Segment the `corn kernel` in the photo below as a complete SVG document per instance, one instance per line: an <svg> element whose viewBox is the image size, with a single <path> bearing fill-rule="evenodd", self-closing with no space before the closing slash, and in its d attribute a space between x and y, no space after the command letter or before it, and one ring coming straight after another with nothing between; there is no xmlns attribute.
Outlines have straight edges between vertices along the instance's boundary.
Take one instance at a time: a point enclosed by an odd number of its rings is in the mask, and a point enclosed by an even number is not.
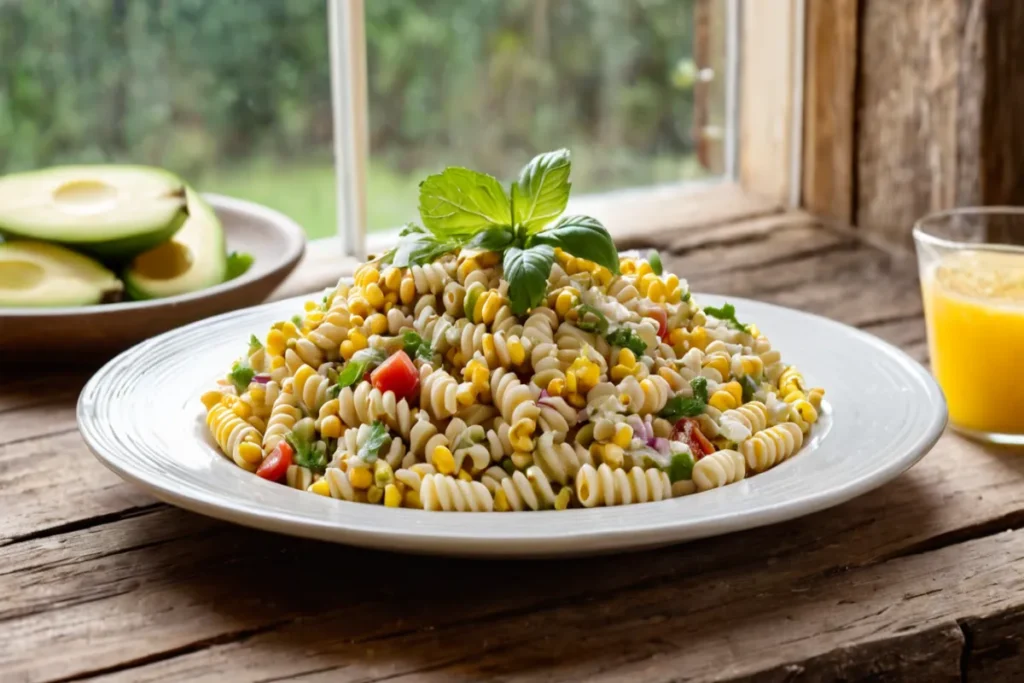
<svg viewBox="0 0 1024 683"><path fill-rule="evenodd" d="M404 507L420 509L423 507L418 491L411 489L405 492L404 501Z"/></svg>
<svg viewBox="0 0 1024 683"><path fill-rule="evenodd" d="M563 290L557 296L555 304L555 310L558 315L564 318L566 314L572 307L575 298L573 294L567 290Z"/></svg>
<svg viewBox="0 0 1024 683"><path fill-rule="evenodd" d="M532 436L536 428L536 424L532 419L526 418L522 418L515 423L509 431L509 441L514 450L526 452L532 450L533 444Z"/></svg>
<svg viewBox="0 0 1024 683"><path fill-rule="evenodd" d="M623 424L618 426L612 439L612 443L624 449L630 446L633 436L633 428L627 424Z"/></svg>
<svg viewBox="0 0 1024 683"><path fill-rule="evenodd" d="M245 420L252 416L252 410L251 406L242 401L238 401L233 404L232 411L239 417Z"/></svg>
<svg viewBox="0 0 1024 683"><path fill-rule="evenodd" d="M614 469L618 469L623 466L624 458L624 449L616 444L610 443L605 445L602 459L605 464Z"/></svg>
<svg viewBox="0 0 1024 683"><path fill-rule="evenodd" d="M634 353L629 348L623 348L619 350L618 358L619 364L626 366L628 368L635 366L637 361Z"/></svg>
<svg viewBox="0 0 1024 683"><path fill-rule="evenodd" d="M555 497L554 506L555 510L563 510L567 509L571 501L572 491L568 486L564 486Z"/></svg>
<svg viewBox="0 0 1024 683"><path fill-rule="evenodd" d="M394 484L387 484L384 489L384 505L387 507L396 508L401 506L403 496L399 488Z"/></svg>
<svg viewBox="0 0 1024 683"><path fill-rule="evenodd" d="M272 329L268 334L266 342L266 350L270 355L281 356L284 352L287 339L281 330L276 329Z"/></svg>
<svg viewBox="0 0 1024 683"><path fill-rule="evenodd" d="M244 442L237 447L239 457L247 463L253 465L257 465L261 463L263 458L263 452L261 447L258 443Z"/></svg>
<svg viewBox="0 0 1024 683"><path fill-rule="evenodd" d="M416 291L415 282L410 275L409 277L403 279L399 288L400 300L405 305L411 305L414 303L416 296Z"/></svg>
<svg viewBox="0 0 1024 683"><path fill-rule="evenodd" d="M311 485L308 490L313 493L321 496L330 497L330 488L327 479L322 477Z"/></svg>
<svg viewBox="0 0 1024 683"><path fill-rule="evenodd" d="M511 510L506 493L503 488L499 488L495 491L494 498L494 510L500 512L507 512Z"/></svg>
<svg viewBox="0 0 1024 683"><path fill-rule="evenodd" d="M342 433L342 424L340 418L336 415L328 415L321 420L320 425L320 433L323 438L339 438Z"/></svg>
<svg viewBox="0 0 1024 683"><path fill-rule="evenodd" d="M485 334L482 338L481 343L481 347L485 356L489 356L495 352L495 346L492 334Z"/></svg>
<svg viewBox="0 0 1024 683"><path fill-rule="evenodd" d="M340 345L339 352L343 359L347 361L350 360L357 350L351 340L345 340Z"/></svg>
<svg viewBox="0 0 1024 683"><path fill-rule="evenodd" d="M472 383L477 390L484 390L488 387L489 381L489 370L481 364L479 364L472 370L471 379Z"/></svg>
<svg viewBox="0 0 1024 683"><path fill-rule="evenodd" d="M402 277L400 269L393 267L391 267L385 270L383 281L384 281L384 286L391 291L388 293L396 293L400 286Z"/></svg>
<svg viewBox="0 0 1024 683"><path fill-rule="evenodd" d="M382 488L372 484L367 490L367 502L374 504L380 503L382 500L384 495L384 491Z"/></svg>
<svg viewBox="0 0 1024 683"><path fill-rule="evenodd" d="M296 339L299 335L299 331L297 327L292 321L287 321L282 324L281 330L286 337L290 339Z"/></svg>
<svg viewBox="0 0 1024 683"><path fill-rule="evenodd" d="M567 398L568 402L574 407L578 408L582 408L586 406L586 400L585 396L577 393L572 393Z"/></svg>
<svg viewBox="0 0 1024 683"><path fill-rule="evenodd" d="M388 292L385 296L385 311L392 307L398 303L398 292Z"/></svg>
<svg viewBox="0 0 1024 683"><path fill-rule="evenodd" d="M519 365L524 362L526 355L524 346L520 341L517 340L509 342L507 346L511 362L515 365Z"/></svg>
<svg viewBox="0 0 1024 683"><path fill-rule="evenodd" d="M360 350L367 348L368 342L366 336L357 330L352 330L349 334L349 341L351 341L355 349Z"/></svg>
<svg viewBox="0 0 1024 683"><path fill-rule="evenodd" d="M561 396L566 384L565 380L558 378L554 378L547 384L547 390L550 395L555 396Z"/></svg>
<svg viewBox="0 0 1024 683"><path fill-rule="evenodd" d="M369 325L370 333L380 335L384 334L388 329L387 317L380 313L375 313L369 317L367 321Z"/></svg>
<svg viewBox="0 0 1024 683"><path fill-rule="evenodd" d="M361 269L357 276L354 280L355 284L365 287L371 283L376 284L379 278L379 273L374 267L367 267Z"/></svg>
<svg viewBox="0 0 1024 683"><path fill-rule="evenodd" d="M375 282L369 284L364 287L364 296L371 307L375 309L380 309L384 303L384 294L379 285Z"/></svg>
<svg viewBox="0 0 1024 683"><path fill-rule="evenodd" d="M457 275L460 283L465 281L466 277L475 270L479 270L480 266L476 259L472 258L467 258L457 267Z"/></svg>
<svg viewBox="0 0 1024 683"><path fill-rule="evenodd" d="M378 459L374 465L374 484L382 489L394 481L393 470L386 460Z"/></svg>
<svg viewBox="0 0 1024 683"><path fill-rule="evenodd" d="M617 382L632 374L632 368L620 364L612 367L610 371L610 376L613 381Z"/></svg>
<svg viewBox="0 0 1024 683"><path fill-rule="evenodd" d="M569 372L565 377L565 390L571 394L576 393L578 388L577 375L573 372Z"/></svg>
<svg viewBox="0 0 1024 683"><path fill-rule="evenodd" d="M435 448L431 456L431 461L434 466L441 474L450 475L455 472L455 463L454 458L450 450L445 446L435 446Z"/></svg>
<svg viewBox="0 0 1024 683"><path fill-rule="evenodd" d="M368 468L364 467L350 467L348 471L348 478L352 486L357 489L367 489L371 486L373 478Z"/></svg>
<svg viewBox="0 0 1024 683"><path fill-rule="evenodd" d="M212 390L204 393L200 399L208 411L220 403L223 395L220 391Z"/></svg>
<svg viewBox="0 0 1024 683"><path fill-rule="evenodd" d="M477 390L471 382L464 382L458 386L456 397L458 403L463 406L467 406L473 404L476 399L477 394Z"/></svg>
<svg viewBox="0 0 1024 683"><path fill-rule="evenodd" d="M649 284L646 295L650 300L656 303L662 303L666 300L668 292L663 282L656 279Z"/></svg>
<svg viewBox="0 0 1024 683"><path fill-rule="evenodd" d="M474 480L471 474L465 470L459 470L458 475L457 475L459 479L465 481L469 482Z"/></svg>
<svg viewBox="0 0 1024 683"><path fill-rule="evenodd" d="M285 361L283 355L279 355L272 358L270 366L272 370L280 369L285 366Z"/></svg>
<svg viewBox="0 0 1024 683"><path fill-rule="evenodd" d="M351 315L349 320L350 326L354 328L357 327L361 327L365 321L363 316L359 315Z"/></svg>

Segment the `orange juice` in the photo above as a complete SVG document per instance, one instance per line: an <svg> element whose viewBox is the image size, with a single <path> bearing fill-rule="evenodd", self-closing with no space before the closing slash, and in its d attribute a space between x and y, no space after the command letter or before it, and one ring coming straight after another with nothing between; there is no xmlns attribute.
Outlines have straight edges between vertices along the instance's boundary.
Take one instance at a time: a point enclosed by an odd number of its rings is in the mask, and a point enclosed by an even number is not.
<svg viewBox="0 0 1024 683"><path fill-rule="evenodd" d="M998 251L965 250L948 254L928 273L924 274L922 283L932 368L946 396L951 423L959 427L979 432L1002 434L1024 434L1024 254Z"/></svg>

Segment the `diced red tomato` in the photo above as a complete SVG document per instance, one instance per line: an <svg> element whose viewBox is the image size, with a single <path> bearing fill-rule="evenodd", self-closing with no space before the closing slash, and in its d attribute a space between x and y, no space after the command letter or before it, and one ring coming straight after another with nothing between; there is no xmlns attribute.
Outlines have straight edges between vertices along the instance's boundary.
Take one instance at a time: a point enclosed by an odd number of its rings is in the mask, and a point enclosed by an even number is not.
<svg viewBox="0 0 1024 683"><path fill-rule="evenodd" d="M676 423L672 439L682 441L688 445L695 459L697 460L715 451L715 447L700 431L698 422L691 418L682 418Z"/></svg>
<svg viewBox="0 0 1024 683"><path fill-rule="evenodd" d="M263 461L256 473L259 477L272 481L279 481L284 478L290 465L292 464L293 450L290 444L282 439L275 448Z"/></svg>
<svg viewBox="0 0 1024 683"><path fill-rule="evenodd" d="M649 317L657 321L659 325L658 335L665 341L668 337L669 331L667 321L667 314L665 310L659 307L649 309L645 313L646 317Z"/></svg>
<svg viewBox="0 0 1024 683"><path fill-rule="evenodd" d="M413 396L418 386L419 380L419 375L415 366L407 354L403 351L399 351L393 354L371 373L371 382L380 392L392 391L398 399L409 398Z"/></svg>

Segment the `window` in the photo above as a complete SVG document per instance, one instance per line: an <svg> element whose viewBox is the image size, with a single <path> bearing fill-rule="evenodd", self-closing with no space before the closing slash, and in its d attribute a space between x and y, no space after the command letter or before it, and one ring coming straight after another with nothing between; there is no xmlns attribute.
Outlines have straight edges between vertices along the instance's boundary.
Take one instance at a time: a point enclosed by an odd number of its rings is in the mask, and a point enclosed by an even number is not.
<svg viewBox="0 0 1024 683"><path fill-rule="evenodd" d="M639 198L637 188L657 188L660 197L686 184L733 177L737 123L735 91L739 0L419 0L174 0L15 0L0 4L0 173L63 163L132 162L168 167L202 189L262 202L294 217L313 239L341 234L347 252L358 253L368 230L371 248L393 238L393 229L416 216L417 184L424 175L446 164L466 164L506 179L535 153L564 145L573 151L574 200L584 205L596 197Z"/></svg>

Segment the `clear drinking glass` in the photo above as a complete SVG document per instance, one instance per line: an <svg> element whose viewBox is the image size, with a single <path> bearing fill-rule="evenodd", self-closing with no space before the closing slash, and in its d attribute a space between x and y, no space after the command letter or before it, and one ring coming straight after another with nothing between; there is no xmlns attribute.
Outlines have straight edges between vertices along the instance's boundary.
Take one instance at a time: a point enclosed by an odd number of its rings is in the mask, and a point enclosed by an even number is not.
<svg viewBox="0 0 1024 683"><path fill-rule="evenodd" d="M1024 208L988 207L954 210L930 215L918 221L914 228L932 369L947 398L951 426L970 436L997 443L1024 445Z"/></svg>

